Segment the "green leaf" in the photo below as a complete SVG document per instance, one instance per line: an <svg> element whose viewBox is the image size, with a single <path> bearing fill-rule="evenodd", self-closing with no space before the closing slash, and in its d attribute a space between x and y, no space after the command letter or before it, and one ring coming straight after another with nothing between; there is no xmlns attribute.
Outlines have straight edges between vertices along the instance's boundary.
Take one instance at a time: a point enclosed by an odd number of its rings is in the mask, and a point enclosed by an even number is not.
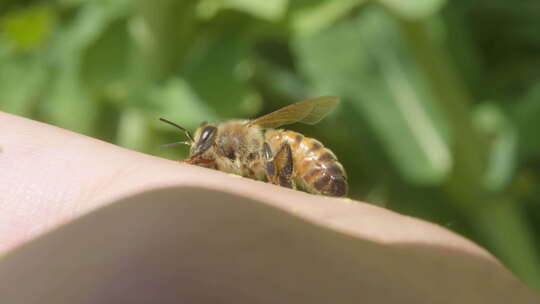
<svg viewBox="0 0 540 304"><path fill-rule="evenodd" d="M41 101L41 114L46 121L61 127L85 134L91 134L94 127L94 123L98 113L98 104L91 99L87 91L81 85L79 78L79 66L77 58L67 58L62 65L56 78L51 85L50 91Z"/></svg>
<svg viewBox="0 0 540 304"><path fill-rule="evenodd" d="M50 7L46 6L40 5L12 11L0 20L0 34L16 49L22 51L32 50L43 45L50 36L54 28L56 21L56 14Z"/></svg>
<svg viewBox="0 0 540 304"><path fill-rule="evenodd" d="M438 12L445 4L447 0L377 0L381 3L387 7L396 14L401 17L407 19L416 19L425 18L434 14Z"/></svg>
<svg viewBox="0 0 540 304"><path fill-rule="evenodd" d="M520 147L520 154L525 155L536 154L537 156L540 148L540 136L538 136L538 131L540 128L540 82L538 82L529 89L521 102L517 104L513 115L513 119L517 127L520 139L519 145Z"/></svg>
<svg viewBox="0 0 540 304"><path fill-rule="evenodd" d="M81 52L81 66L82 80L88 88L89 87L110 99L115 99L119 96L126 95L117 92L125 88L128 75L128 65L131 43L124 19L119 19L110 24L97 39Z"/></svg>
<svg viewBox="0 0 540 304"><path fill-rule="evenodd" d="M506 127L501 129L493 144L493 149L489 158L488 169L486 173L486 188L492 191L501 191L505 189L505 187L509 185L515 175L517 155L517 135L513 127L507 125Z"/></svg>
<svg viewBox="0 0 540 304"><path fill-rule="evenodd" d="M55 32L46 51L48 63L55 68L51 76L54 80L49 92L45 94L41 106L41 113L45 120L62 127L86 134L92 134L94 131L96 119L99 114L100 105L98 100L92 97L85 82L90 78L83 79L81 65L84 51L90 46L95 44L109 27L111 23L125 15L129 6L129 2L124 0L118 1L114 0L89 1L82 5L70 24Z"/></svg>
<svg viewBox="0 0 540 304"><path fill-rule="evenodd" d="M91 1L86 3L78 10L76 15L72 22L63 27L62 30L57 32L54 37L54 41L51 41L51 49L49 55L55 61L61 61L70 53L78 53L88 47L98 39L108 27L113 22L125 16L128 12L130 2L126 0L103 0L99 1Z"/></svg>
<svg viewBox="0 0 540 304"><path fill-rule="evenodd" d="M202 121L216 121L217 117L213 110L201 101L197 95L185 80L178 78L170 78L165 85L154 88L150 91L149 97L149 101L153 108L150 112L151 119L156 122L159 117L164 117L179 124L188 129L195 129ZM170 126L160 123L159 124L163 130L170 130Z"/></svg>
<svg viewBox="0 0 540 304"><path fill-rule="evenodd" d="M366 10L357 18L341 22L311 37L299 37L294 44L301 70L311 82L317 94L336 94L349 100L359 109L380 139L387 153L403 176L412 183L423 184L438 184L447 176L452 165L452 159L444 129L442 116L422 77L403 44L396 24L380 9L373 7ZM351 127L355 125L355 121L350 121Z"/></svg>
<svg viewBox="0 0 540 304"><path fill-rule="evenodd" d="M11 54L0 56L0 110L19 115L26 116L30 115L34 111L34 106L39 99L41 91L45 89L48 80L48 75L46 67L39 59L39 57L32 54L19 55Z"/></svg>
<svg viewBox="0 0 540 304"><path fill-rule="evenodd" d="M265 88L262 90L270 90L272 93L293 98L299 101L306 98L306 90L305 83L300 79L299 75L294 72L274 63L271 61L262 57L257 57L254 77L259 86Z"/></svg>
<svg viewBox="0 0 540 304"><path fill-rule="evenodd" d="M128 109L125 109L120 116L117 138L117 144L130 149L141 151L148 150L149 146L149 142L151 135L148 120L146 114L138 109L132 108Z"/></svg>
<svg viewBox="0 0 540 304"><path fill-rule="evenodd" d="M292 27L295 35L309 35L319 31L330 25L348 13L357 6L365 2L367 0L342 0L340 1L310 1L308 5L304 5L292 10L292 14L291 18L292 22Z"/></svg>
<svg viewBox="0 0 540 304"><path fill-rule="evenodd" d="M498 192L503 190L510 184L515 173L517 162L518 139L516 129L505 116L501 109L492 104L481 104L475 108L473 119L476 126L492 139L488 155L488 163L485 174L485 185L488 190Z"/></svg>
<svg viewBox="0 0 540 304"><path fill-rule="evenodd" d="M198 14L202 17L207 18L211 18L219 11L225 9L232 9L245 12L259 18L272 21L276 21L283 18L287 8L288 0L275 0L271 1L263 0L204 0L199 2L198 9Z"/></svg>
<svg viewBox="0 0 540 304"><path fill-rule="evenodd" d="M230 26L228 31L209 34L207 39L202 39L191 51L189 63L185 68L185 78L201 100L209 106L223 118L234 118L250 116L257 112L260 104L260 98L250 86L248 82L251 77L254 65L250 59L251 42L242 32L242 28Z"/></svg>

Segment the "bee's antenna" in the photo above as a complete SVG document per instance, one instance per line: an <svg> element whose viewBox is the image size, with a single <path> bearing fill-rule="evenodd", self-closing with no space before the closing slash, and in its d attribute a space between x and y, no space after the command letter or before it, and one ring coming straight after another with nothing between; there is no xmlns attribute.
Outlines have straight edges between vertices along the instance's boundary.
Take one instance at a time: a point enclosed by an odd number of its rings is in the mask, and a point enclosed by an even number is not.
<svg viewBox="0 0 540 304"><path fill-rule="evenodd" d="M163 118L159 118L159 120L169 124L183 131L188 138L191 142L194 142L194 140L190 132L186 129L177 124L172 122L168 120ZM177 144L183 144L185 143L189 145L191 143L181 142L179 143L174 143ZM164 145L167 146L169 145Z"/></svg>
<svg viewBox="0 0 540 304"><path fill-rule="evenodd" d="M160 149L168 148L171 147L181 145L191 145L191 142L185 141L180 141L182 142L178 142L162 145L161 144Z"/></svg>

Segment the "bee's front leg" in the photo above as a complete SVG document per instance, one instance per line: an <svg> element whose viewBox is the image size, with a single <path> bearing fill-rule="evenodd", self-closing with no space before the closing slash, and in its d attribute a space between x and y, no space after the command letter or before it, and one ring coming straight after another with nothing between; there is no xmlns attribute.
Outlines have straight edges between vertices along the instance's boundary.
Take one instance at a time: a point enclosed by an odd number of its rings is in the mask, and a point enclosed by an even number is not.
<svg viewBox="0 0 540 304"><path fill-rule="evenodd" d="M284 187L291 188L296 188L292 179L293 171L293 163L292 150L290 146L287 142L284 142L277 151L275 155L273 155L270 146L266 143L263 144L263 156L265 163L265 168L267 176L268 181L274 184L280 185Z"/></svg>

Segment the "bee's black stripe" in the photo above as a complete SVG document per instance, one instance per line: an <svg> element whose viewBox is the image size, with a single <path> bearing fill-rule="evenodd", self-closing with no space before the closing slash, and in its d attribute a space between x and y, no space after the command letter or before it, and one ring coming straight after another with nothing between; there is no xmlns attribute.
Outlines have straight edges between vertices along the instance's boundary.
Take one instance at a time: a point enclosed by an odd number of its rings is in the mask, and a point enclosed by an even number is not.
<svg viewBox="0 0 540 304"><path fill-rule="evenodd" d="M336 177L338 178L333 178L331 182L331 186L329 190L324 194L341 197L346 195L348 190L348 186L346 180L342 177Z"/></svg>
<svg viewBox="0 0 540 304"><path fill-rule="evenodd" d="M318 159L320 161L326 161L335 160L335 157L331 154L333 153L331 153L327 151L327 152L324 153L319 156Z"/></svg>
<svg viewBox="0 0 540 304"><path fill-rule="evenodd" d="M331 164L333 165L328 166L326 170L327 170L328 173L333 176L344 176L344 173L342 169L335 163Z"/></svg>
<svg viewBox="0 0 540 304"><path fill-rule="evenodd" d="M322 174L322 170L318 168L313 168L307 172L302 176L305 181L309 182L316 179L318 176Z"/></svg>
<svg viewBox="0 0 540 304"><path fill-rule="evenodd" d="M311 147L308 151L308 153L313 153L317 151L322 148L322 145L319 143L314 141Z"/></svg>
<svg viewBox="0 0 540 304"><path fill-rule="evenodd" d="M318 190L322 192L327 186L330 182L331 181L331 177L328 174L324 173L312 184Z"/></svg>

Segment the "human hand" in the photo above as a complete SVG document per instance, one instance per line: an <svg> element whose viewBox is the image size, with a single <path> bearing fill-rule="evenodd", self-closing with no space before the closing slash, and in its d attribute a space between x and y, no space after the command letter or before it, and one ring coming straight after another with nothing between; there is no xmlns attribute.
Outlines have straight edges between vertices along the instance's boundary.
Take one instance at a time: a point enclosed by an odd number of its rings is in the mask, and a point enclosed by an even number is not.
<svg viewBox="0 0 540 304"><path fill-rule="evenodd" d="M0 124L4 127L0 137L0 293L4 303L281 303L539 303L539 298L519 281L487 252L471 242L439 226L356 201L316 196L210 170L141 154L44 124L0 112Z"/></svg>

